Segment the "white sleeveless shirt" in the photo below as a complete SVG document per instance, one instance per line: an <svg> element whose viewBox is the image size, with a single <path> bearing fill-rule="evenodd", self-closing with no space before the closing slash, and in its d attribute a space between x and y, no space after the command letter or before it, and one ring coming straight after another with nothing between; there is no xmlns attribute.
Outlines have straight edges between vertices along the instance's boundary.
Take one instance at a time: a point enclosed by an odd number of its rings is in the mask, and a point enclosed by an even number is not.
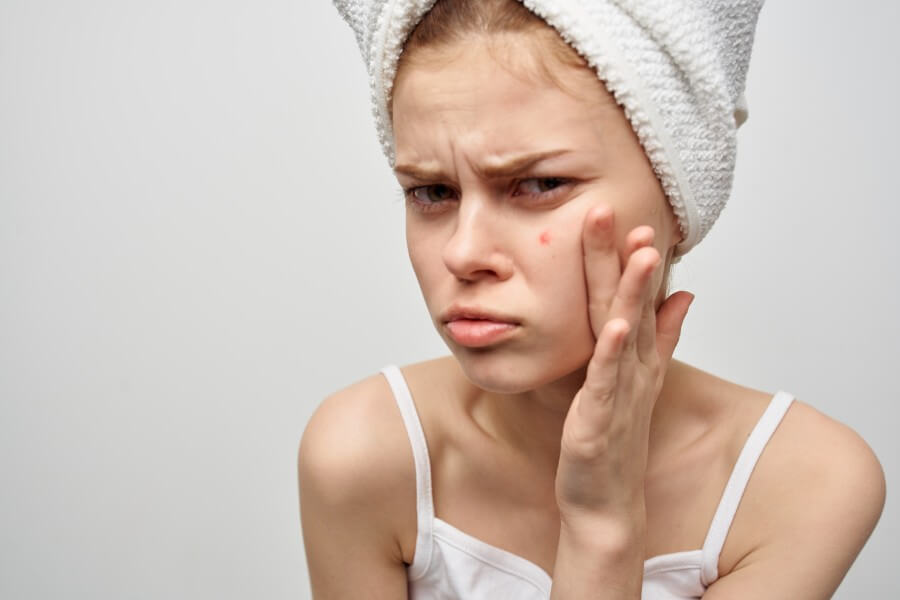
<svg viewBox="0 0 900 600"><path fill-rule="evenodd" d="M552 582L551 576L539 566L524 558L489 544L457 529L434 515L429 458L425 436L411 394L400 369L394 364L380 370L389 383L399 407L413 449L417 495L417 536L413 562L407 567L409 598L415 600L544 600L549 599ZM707 587L717 579L719 555L747 483L759 457L793 400L793 396L780 390L773 397L768 407L747 439L724 490L702 548L656 556L644 561L642 600L677 600L701 598Z"/></svg>

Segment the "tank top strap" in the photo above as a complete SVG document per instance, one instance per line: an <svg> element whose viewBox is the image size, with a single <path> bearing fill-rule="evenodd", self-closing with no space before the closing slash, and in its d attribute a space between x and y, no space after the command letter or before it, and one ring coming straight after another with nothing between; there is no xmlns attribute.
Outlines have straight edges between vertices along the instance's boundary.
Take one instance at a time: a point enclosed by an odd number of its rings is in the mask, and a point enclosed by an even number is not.
<svg viewBox="0 0 900 600"><path fill-rule="evenodd" d="M774 395L765 411L748 437L736 462L712 521L702 548L702 568L701 579L704 585L709 585L718 578L718 560L727 535L751 475L764 449L780 423L794 399L792 395L782 390Z"/></svg>
<svg viewBox="0 0 900 600"><path fill-rule="evenodd" d="M411 445L414 459L417 500L417 537L413 563L409 567L408 575L410 579L415 579L426 571L430 562L433 544L432 533L434 511L432 493L430 462L425 435L412 396L400 369L395 365L387 365L380 371L386 378L392 390L403 420Z"/></svg>

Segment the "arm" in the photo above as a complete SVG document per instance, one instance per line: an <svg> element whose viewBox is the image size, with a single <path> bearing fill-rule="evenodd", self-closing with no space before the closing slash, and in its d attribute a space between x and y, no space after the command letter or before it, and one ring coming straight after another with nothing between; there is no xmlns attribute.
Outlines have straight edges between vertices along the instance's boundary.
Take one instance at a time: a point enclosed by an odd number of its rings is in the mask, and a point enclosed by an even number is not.
<svg viewBox="0 0 900 600"><path fill-rule="evenodd" d="M641 590L643 569L644 531L639 529L631 530L627 520L596 520L577 523L562 521L553 576L552 599L572 600L579 599L616 600L639 599Z"/></svg>
<svg viewBox="0 0 900 600"><path fill-rule="evenodd" d="M571 405L564 428L555 490L562 520L552 592L553 600L637 600L641 594L645 517L643 487L650 414L679 334L690 297L676 292L654 313L647 293L657 256L646 228L633 229L625 239L621 273L613 237L612 215L596 209L589 212L584 231L585 270L591 321L596 341L584 384ZM797 402L769 444L754 473L720 559L720 576L703 597L715 600L770 599L814 600L831 597L876 524L884 503L884 476L875 456L854 432Z"/></svg>
<svg viewBox="0 0 900 600"><path fill-rule="evenodd" d="M386 384L378 376L355 385L326 399L313 415L303 435L299 450L298 469L302 531L313 597L318 600L371 598L396 600L408 597L406 573L397 533L404 510L410 510L403 498L409 495L414 515L414 490L405 495L397 492L409 488L413 462L408 451L393 442L405 440L405 435L391 429L402 425L396 411L385 400L383 388Z"/></svg>
<svg viewBox="0 0 900 600"><path fill-rule="evenodd" d="M751 480L723 552L720 568L726 563L727 573L709 587L703 599L710 600L776 599L813 600L830 599L876 525L884 504L885 482L880 464L865 442L853 431L803 404L795 403L764 453Z"/></svg>
<svg viewBox="0 0 900 600"><path fill-rule="evenodd" d="M654 231L650 226L636 227L625 236L621 264L611 209L605 206L588 210L583 229L584 266L590 320L596 344L586 370L585 380L570 406L563 429L559 464L556 477L556 497L560 512L561 528L553 577L552 600L637 600L641 596L646 522L644 485L652 410L658 396L692 296L682 291L672 295L656 310L656 297L662 274L660 253L653 245Z"/></svg>

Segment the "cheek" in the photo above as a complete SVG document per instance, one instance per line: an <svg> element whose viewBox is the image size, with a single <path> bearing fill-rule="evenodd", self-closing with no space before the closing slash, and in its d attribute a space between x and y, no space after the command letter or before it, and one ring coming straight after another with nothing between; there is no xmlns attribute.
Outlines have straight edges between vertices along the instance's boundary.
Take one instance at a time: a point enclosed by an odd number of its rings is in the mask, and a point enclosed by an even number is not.
<svg viewBox="0 0 900 600"><path fill-rule="evenodd" d="M572 214L564 214L551 225L543 227L533 239L534 254L541 260L535 274L540 277L542 300L548 313L546 317L554 330L565 331L573 341L584 337L583 333L589 332L589 323L587 317L587 292L585 283L582 235L582 217L572 211Z"/></svg>
<svg viewBox="0 0 900 600"><path fill-rule="evenodd" d="M588 302L580 244L557 256L558 260L552 271L552 279L548 282L544 308L545 319L542 326L547 337L548 360L565 366L564 371L568 372L582 366L592 355L595 342L588 314Z"/></svg>
<svg viewBox="0 0 900 600"><path fill-rule="evenodd" d="M419 230L413 231L407 227L406 235L407 251L410 262L421 289L428 301L429 290L438 276L438 269L443 266L440 260L440 248L435 243L435 238L424 234Z"/></svg>

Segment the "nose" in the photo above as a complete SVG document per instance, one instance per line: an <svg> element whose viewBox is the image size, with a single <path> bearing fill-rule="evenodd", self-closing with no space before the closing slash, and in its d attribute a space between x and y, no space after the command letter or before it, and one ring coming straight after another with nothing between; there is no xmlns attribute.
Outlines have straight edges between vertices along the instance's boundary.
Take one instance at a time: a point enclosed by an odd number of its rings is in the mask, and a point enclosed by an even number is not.
<svg viewBox="0 0 900 600"><path fill-rule="evenodd" d="M446 268L461 281L472 282L489 278L504 280L509 278L513 272L512 261L503 248L504 232L504 221L502 213L490 205L490 200L472 196L468 198L461 198L456 217L455 229L443 248L442 257Z"/></svg>

